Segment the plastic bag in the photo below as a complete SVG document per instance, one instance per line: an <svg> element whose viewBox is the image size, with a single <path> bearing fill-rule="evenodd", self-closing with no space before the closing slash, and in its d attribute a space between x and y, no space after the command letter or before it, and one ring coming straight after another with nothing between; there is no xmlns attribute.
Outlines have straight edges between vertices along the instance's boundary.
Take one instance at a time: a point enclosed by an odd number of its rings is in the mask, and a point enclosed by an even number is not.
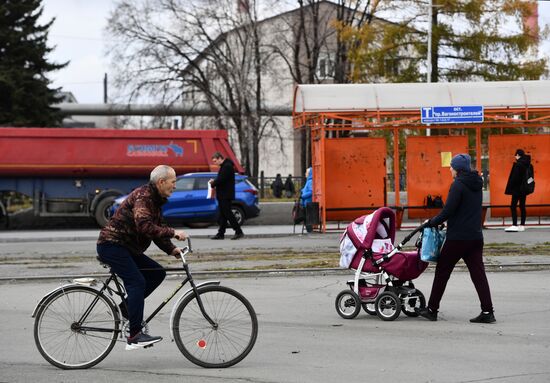
<svg viewBox="0 0 550 383"><path fill-rule="evenodd" d="M421 260L425 262L437 262L439 256L445 240L445 232L441 231L436 228L424 228L422 235L422 242L420 252Z"/></svg>

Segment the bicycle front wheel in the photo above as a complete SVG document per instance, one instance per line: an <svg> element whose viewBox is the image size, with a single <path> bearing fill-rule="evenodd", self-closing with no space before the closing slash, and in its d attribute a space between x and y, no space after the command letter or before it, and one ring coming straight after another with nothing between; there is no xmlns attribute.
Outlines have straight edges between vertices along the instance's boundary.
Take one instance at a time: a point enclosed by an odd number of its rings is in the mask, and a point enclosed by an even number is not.
<svg viewBox="0 0 550 383"><path fill-rule="evenodd" d="M214 285L198 288L198 294L206 312L216 325L211 325L203 315L198 304L196 294L192 293L181 301L175 312L172 330L176 344L185 357L193 363L206 368L223 368L231 366L239 362L247 356L254 346L257 337L258 327L256 314L250 302L238 292L225 286Z"/></svg>
<svg viewBox="0 0 550 383"><path fill-rule="evenodd" d="M64 369L82 369L94 366L106 357L115 345L117 336L120 332L118 312L109 299L95 289L84 286L72 286L56 292L43 303L36 316L34 326L34 337L37 348L43 357L54 366Z"/></svg>

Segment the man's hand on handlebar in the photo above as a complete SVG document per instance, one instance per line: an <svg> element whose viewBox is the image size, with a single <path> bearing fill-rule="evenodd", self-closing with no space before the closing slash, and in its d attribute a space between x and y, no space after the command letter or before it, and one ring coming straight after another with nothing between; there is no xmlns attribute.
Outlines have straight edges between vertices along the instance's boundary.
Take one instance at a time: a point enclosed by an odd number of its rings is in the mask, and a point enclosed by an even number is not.
<svg viewBox="0 0 550 383"><path fill-rule="evenodd" d="M176 239L182 241L186 240L188 236L186 232L182 230L175 230L174 237Z"/></svg>
<svg viewBox="0 0 550 383"><path fill-rule="evenodd" d="M175 247L171 254L171 255L178 259L180 259L180 255L182 251L182 249Z"/></svg>

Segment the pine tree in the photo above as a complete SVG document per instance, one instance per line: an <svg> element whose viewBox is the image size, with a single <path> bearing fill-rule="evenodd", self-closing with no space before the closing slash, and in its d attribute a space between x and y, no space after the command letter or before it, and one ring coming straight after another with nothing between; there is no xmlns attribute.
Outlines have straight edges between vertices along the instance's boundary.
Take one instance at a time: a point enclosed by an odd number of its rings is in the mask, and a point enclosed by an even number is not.
<svg viewBox="0 0 550 383"><path fill-rule="evenodd" d="M2 0L0 6L0 125L7 126L59 126L62 117L57 109L50 107L61 99L56 95L60 89L49 89L50 82L47 77L48 72L59 70L68 64L53 64L46 59L47 54L53 50L47 46L48 31L55 19L39 26L38 21L43 11L40 0Z"/></svg>

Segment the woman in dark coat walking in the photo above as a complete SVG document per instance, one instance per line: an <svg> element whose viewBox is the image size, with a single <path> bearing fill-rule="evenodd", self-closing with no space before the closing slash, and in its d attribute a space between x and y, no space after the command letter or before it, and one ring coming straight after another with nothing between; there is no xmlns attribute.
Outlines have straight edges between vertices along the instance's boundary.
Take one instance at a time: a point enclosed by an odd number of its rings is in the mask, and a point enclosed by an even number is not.
<svg viewBox="0 0 550 383"><path fill-rule="evenodd" d="M482 228L482 188L483 182L477 171L471 169L471 163L470 156L466 154L457 154L451 161L451 172L454 180L451 185L445 206L439 214L426 222L426 226L435 227L447 221L447 229L446 240L437 263L430 297L426 308L417 309L420 316L436 322L441 299L451 274L457 262L462 258L467 267L481 304L481 313L476 317L469 320L474 323L491 323L495 321L490 290L484 266L482 252L484 247Z"/></svg>
<svg viewBox="0 0 550 383"><path fill-rule="evenodd" d="M505 195L511 195L511 204L512 226L506 228L505 232L516 232L525 230L524 226L526 219L526 200L527 192L524 187L525 176L531 165L531 157L525 154L524 150L518 149L515 154L516 161L513 165L508 179L505 191ZM521 217L521 224L517 226L517 207L519 201Z"/></svg>

